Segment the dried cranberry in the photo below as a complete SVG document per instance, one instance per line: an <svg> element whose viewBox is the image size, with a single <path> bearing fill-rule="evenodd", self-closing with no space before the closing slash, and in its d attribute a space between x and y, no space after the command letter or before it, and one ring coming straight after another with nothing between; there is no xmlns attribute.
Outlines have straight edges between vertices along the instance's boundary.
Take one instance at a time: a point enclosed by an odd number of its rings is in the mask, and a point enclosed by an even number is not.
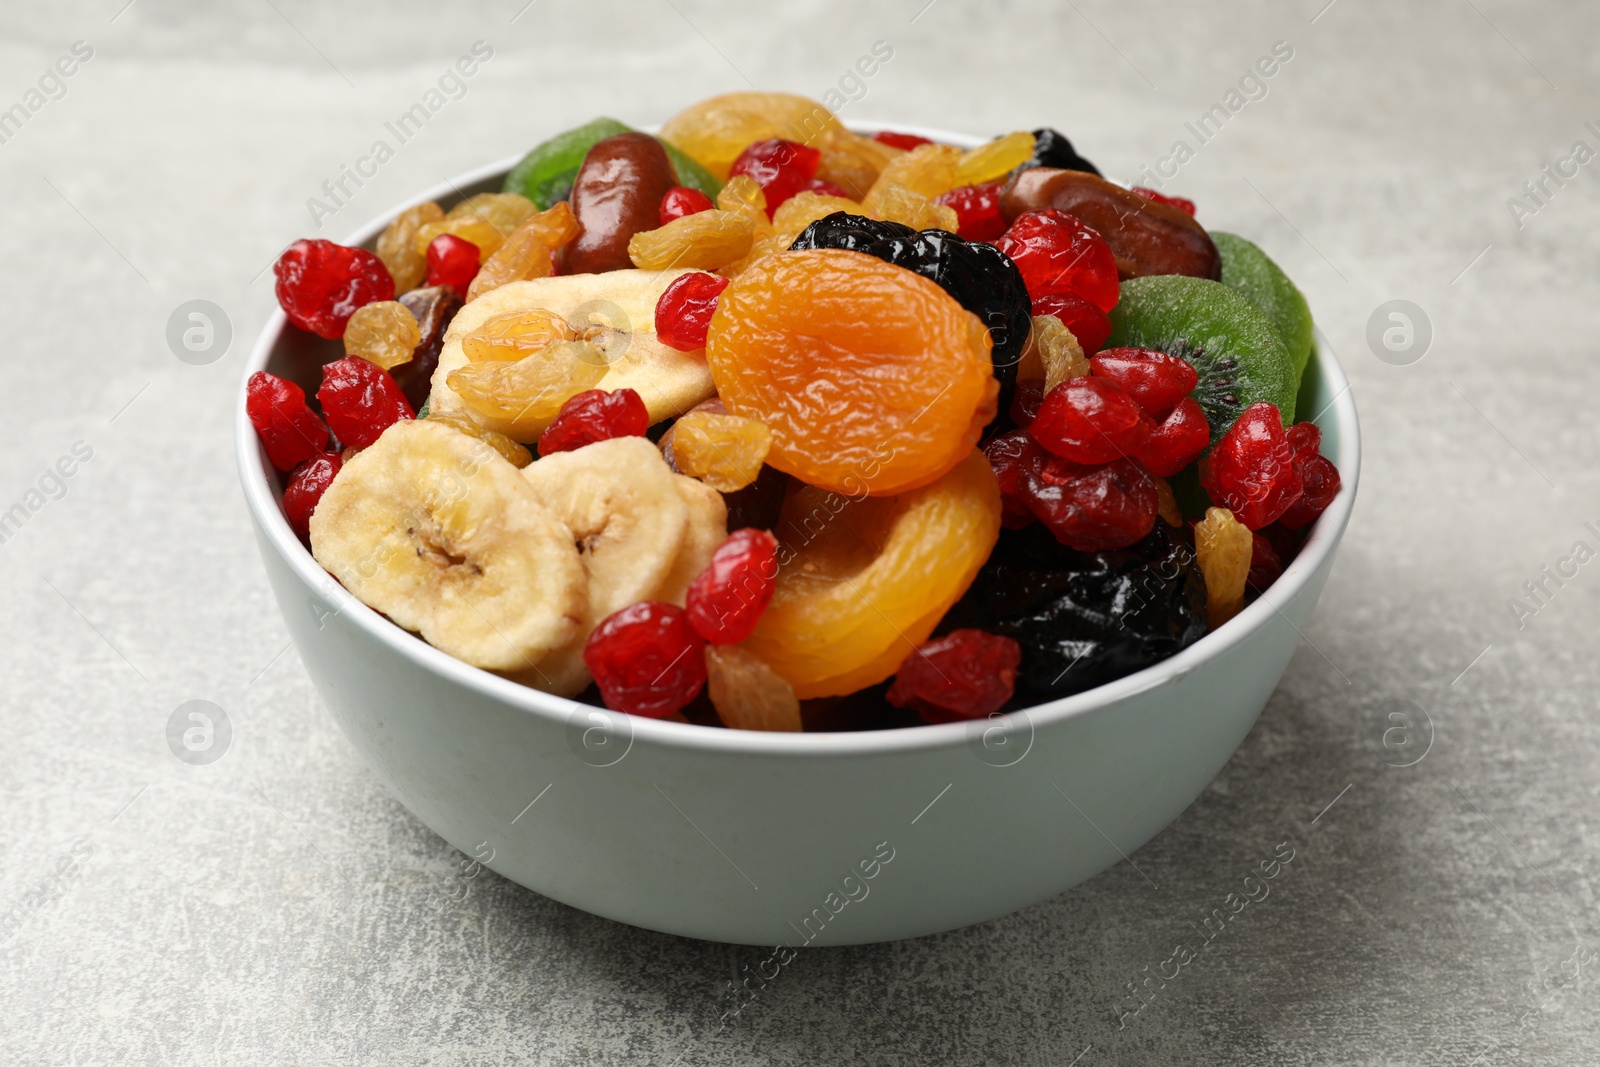
<svg viewBox="0 0 1600 1067"><path fill-rule="evenodd" d="M1150 188L1134 186L1130 191L1153 202L1167 205L1183 211L1192 217L1196 215L1196 206L1194 201L1184 198L1166 196Z"/></svg>
<svg viewBox="0 0 1600 1067"><path fill-rule="evenodd" d="M1096 353L1110 336L1112 325L1108 316L1090 301L1073 294L1048 294L1032 301L1031 313L1035 316L1052 315L1058 318L1074 336L1085 354L1091 356Z"/></svg>
<svg viewBox="0 0 1600 1067"><path fill-rule="evenodd" d="M393 278L379 258L365 249L344 246L322 239L303 239L293 243L275 262L276 296L288 319L296 326L330 339L342 338L349 317L358 309L368 303L393 299L395 290Z"/></svg>
<svg viewBox="0 0 1600 1067"><path fill-rule="evenodd" d="M396 422L414 417L414 412L398 385L387 371L359 357L347 356L323 366L323 380L317 395L328 424L341 442L347 446L364 448L375 442L385 429Z"/></svg>
<svg viewBox="0 0 1600 1067"><path fill-rule="evenodd" d="M909 151L921 145L934 143L930 139L917 135L887 131L879 131L872 136L874 140L902 150Z"/></svg>
<svg viewBox="0 0 1600 1067"><path fill-rule="evenodd" d="M928 723L944 723L985 717L998 711L1012 698L1022 651L1016 639L975 629L958 629L922 645L902 663L885 697L894 707L912 708Z"/></svg>
<svg viewBox="0 0 1600 1067"><path fill-rule="evenodd" d="M425 286L448 286L461 293L465 293L479 270L480 262L480 248L475 244L452 234L441 234L429 243L426 253L427 270Z"/></svg>
<svg viewBox="0 0 1600 1067"><path fill-rule="evenodd" d="M1259 532L1252 532L1252 553L1246 584L1259 592L1268 588L1283 573L1283 565L1278 554L1268 539Z"/></svg>
<svg viewBox="0 0 1600 1067"><path fill-rule="evenodd" d="M749 175L765 193L767 213L770 219L778 206L798 192L806 190L820 163L821 151L796 142L773 138L753 143L740 154L730 168L730 176Z"/></svg>
<svg viewBox="0 0 1600 1067"><path fill-rule="evenodd" d="M1308 422L1300 422L1286 429L1286 437L1292 450L1300 457L1319 454L1321 443L1321 430L1316 424Z"/></svg>
<svg viewBox="0 0 1600 1067"><path fill-rule="evenodd" d="M768 605L775 589L778 569L776 539L770 532L745 527L734 532L716 549L709 564L691 583L686 596L688 618L697 633L707 640L716 643L736 643L750 636Z"/></svg>
<svg viewBox="0 0 1600 1067"><path fill-rule="evenodd" d="M292 529L302 537L307 536L310 517L321 497L342 466L342 455L338 452L325 452L307 460L295 469L283 492L283 505L286 517Z"/></svg>
<svg viewBox="0 0 1600 1067"><path fill-rule="evenodd" d="M703 192L697 189L680 186L675 186L667 191L660 202L659 211L660 225L664 226L678 218L708 210L714 206L709 197Z"/></svg>
<svg viewBox="0 0 1600 1067"><path fill-rule="evenodd" d="M1169 411L1183 398L1189 396L1198 383L1198 374L1195 368L1185 360L1167 353L1143 348L1115 348L1102 351L1091 358L1092 375L1114 382L1130 393L1146 413L1155 416Z"/></svg>
<svg viewBox="0 0 1600 1067"><path fill-rule="evenodd" d="M1333 463L1319 454L1298 455L1295 464L1303 483L1302 495L1278 518L1281 525L1292 530L1298 530L1315 520L1331 503L1338 493L1341 483L1339 472Z"/></svg>
<svg viewBox="0 0 1600 1067"><path fill-rule="evenodd" d="M1116 261L1111 249L1099 233L1076 217L1052 208L1021 213L994 244L1014 261L1022 274L1029 294L1033 299L1052 294L1072 293L1083 297L1105 312L1112 310L1118 301L1119 285Z"/></svg>
<svg viewBox="0 0 1600 1067"><path fill-rule="evenodd" d="M670 347L682 351L695 351L704 348L711 319L716 309L718 297L729 283L728 277L702 272L684 274L666 287L658 301L655 312L655 324L658 341Z"/></svg>
<svg viewBox="0 0 1600 1067"><path fill-rule="evenodd" d="M279 470L290 470L319 453L327 446L329 435L327 427L310 407L300 386L268 372L258 370L247 381L246 394L247 416L258 434L272 464Z"/></svg>
<svg viewBox="0 0 1600 1067"><path fill-rule="evenodd" d="M1230 509L1241 523L1255 531L1277 520L1303 493L1303 481L1276 406L1265 401L1249 405L1213 448L1200 469L1200 482L1214 502Z"/></svg>
<svg viewBox="0 0 1600 1067"><path fill-rule="evenodd" d="M631 436L645 436L650 425L647 408L639 393L629 387L611 391L592 389L576 394L564 403L555 418L539 437L537 447L540 456L577 449L589 444L613 438Z"/></svg>
<svg viewBox="0 0 1600 1067"><path fill-rule="evenodd" d="M1197 458L1210 443L1210 429L1203 410L1193 397L1186 396L1158 423L1143 447L1135 456L1151 473L1164 478L1177 474Z"/></svg>
<svg viewBox="0 0 1600 1067"><path fill-rule="evenodd" d="M1028 506L1063 545L1086 552L1126 547L1137 542L1149 533L1156 521L1159 505L1158 492L1150 475L1134 460L1125 459L1101 466L1084 466L1050 455L1027 474Z"/></svg>
<svg viewBox="0 0 1600 1067"><path fill-rule="evenodd" d="M1080 464L1097 464L1135 455L1145 444L1154 428L1154 423L1143 411L1132 395L1113 382L1088 375L1063 382L1046 394L1029 430L1035 440L1056 455Z"/></svg>
<svg viewBox="0 0 1600 1067"><path fill-rule="evenodd" d="M982 447L1000 486L1002 508L1002 525L1009 529L1019 529L1036 521L1030 505L1030 476L1044 461L1045 453L1023 428L994 437Z"/></svg>
<svg viewBox="0 0 1600 1067"><path fill-rule="evenodd" d="M686 706L699 693L706 679L703 642L690 625L684 610L668 603L645 601L628 606L606 618L589 634L582 656L594 677L608 708L653 718L668 716Z"/></svg>
<svg viewBox="0 0 1600 1067"><path fill-rule="evenodd" d="M935 202L952 208L958 216L958 236L970 241L995 241L1005 232L1007 225L1000 207L1000 182L987 184L962 186L941 194L935 198Z"/></svg>
<svg viewBox="0 0 1600 1067"><path fill-rule="evenodd" d="M1031 424L1036 417L1044 396L1044 382L1037 380L1018 381L1008 412L1013 422L1020 428L1025 428Z"/></svg>

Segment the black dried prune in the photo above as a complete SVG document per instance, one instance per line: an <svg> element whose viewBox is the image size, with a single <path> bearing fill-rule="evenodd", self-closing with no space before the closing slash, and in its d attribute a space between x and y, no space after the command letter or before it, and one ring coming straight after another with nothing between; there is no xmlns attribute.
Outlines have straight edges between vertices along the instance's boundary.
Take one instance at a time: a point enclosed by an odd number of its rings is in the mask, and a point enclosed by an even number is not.
<svg viewBox="0 0 1600 1067"><path fill-rule="evenodd" d="M934 282L966 309L977 315L991 332L994 373L1002 388L999 411L1007 408L1019 360L1031 327L1031 302L1021 274L1011 259L992 245L981 242L969 242L947 231L936 229L916 231L902 224L866 218L840 211L810 223L790 246L791 250L826 248L863 252L912 271Z"/></svg>
<svg viewBox="0 0 1600 1067"><path fill-rule="evenodd" d="M1035 147L1032 157L1016 169L1020 170L1040 166L1062 169L1082 171L1100 176L1101 172L1094 164L1078 154L1067 137L1054 128L1044 127L1033 131L1035 139Z"/></svg>
<svg viewBox="0 0 1600 1067"><path fill-rule="evenodd" d="M1085 553L1062 547L1042 524L1002 532L994 551L965 595L941 621L938 633L972 626L1016 639L1023 650L1012 707L1023 707L1087 690L1167 659L1205 634L1205 587L1191 548L1171 527L1159 520L1150 534L1129 548Z"/></svg>

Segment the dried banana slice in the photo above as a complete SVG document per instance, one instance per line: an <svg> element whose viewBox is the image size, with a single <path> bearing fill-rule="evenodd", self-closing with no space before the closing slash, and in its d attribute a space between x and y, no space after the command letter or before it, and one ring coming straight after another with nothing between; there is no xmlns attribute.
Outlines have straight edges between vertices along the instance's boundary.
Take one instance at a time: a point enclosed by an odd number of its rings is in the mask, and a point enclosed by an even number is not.
<svg viewBox="0 0 1600 1067"><path fill-rule="evenodd" d="M568 530L511 463L484 442L437 422L406 420L390 426L375 443L346 461L309 520L312 551L318 562L362 601L451 655L481 668L504 670L531 667L550 650L569 642L586 617L587 585L582 561Z"/></svg>
<svg viewBox="0 0 1600 1067"><path fill-rule="evenodd" d="M687 508L687 522L684 539L672 568L659 588L649 599L672 603L680 607L684 606L689 585L710 563L712 555L727 537L727 508L722 494L695 478L677 474L673 477Z"/></svg>

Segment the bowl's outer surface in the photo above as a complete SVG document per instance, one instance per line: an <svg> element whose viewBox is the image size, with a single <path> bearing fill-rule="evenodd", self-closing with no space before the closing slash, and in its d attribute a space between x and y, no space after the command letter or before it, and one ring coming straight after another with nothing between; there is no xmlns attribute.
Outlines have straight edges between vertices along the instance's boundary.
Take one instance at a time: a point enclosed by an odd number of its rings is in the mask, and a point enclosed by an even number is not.
<svg viewBox="0 0 1600 1067"><path fill-rule="evenodd" d="M1301 419L1315 415L1345 484L1302 552L1268 593L1221 630L1160 665L1084 694L981 723L845 734L769 735L635 719L536 692L454 661L362 605L317 566L283 521L273 477L239 404L237 441L245 492L270 581L303 664L343 731L386 786L426 825L503 876L574 907L646 928L703 939L765 945L840 945L919 936L988 920L1052 896L1122 860L1178 816L1218 772L1253 724L1285 669L1316 604L1353 505L1359 462L1358 427L1348 381L1322 338L1302 395ZM327 348L286 325L279 311L266 328L245 372L266 368L314 388ZM422 198L446 200L497 186L510 160L463 177ZM381 219L353 239L369 243L382 228ZM955 144L969 139L920 129Z"/></svg>

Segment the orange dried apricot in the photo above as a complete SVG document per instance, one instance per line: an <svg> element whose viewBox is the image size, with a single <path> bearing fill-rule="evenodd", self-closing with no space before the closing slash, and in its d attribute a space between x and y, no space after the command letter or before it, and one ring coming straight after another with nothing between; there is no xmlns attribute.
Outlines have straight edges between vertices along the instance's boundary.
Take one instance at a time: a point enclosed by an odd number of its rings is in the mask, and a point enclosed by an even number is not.
<svg viewBox="0 0 1600 1067"><path fill-rule="evenodd" d="M844 493L878 495L899 493L935 481L968 455L995 411L998 388L992 373L989 334L981 322L930 280L861 252L820 249L772 253L750 266L723 291L707 337L706 358L728 412L765 422L773 436L767 463L810 484Z"/></svg>
<svg viewBox="0 0 1600 1067"><path fill-rule="evenodd" d="M888 678L931 632L952 604L964 593L998 541L1001 510L999 487L984 454L970 450L954 467L932 484L899 496L852 498L806 486L789 497L775 532L780 539L779 570L774 596L754 632L742 645L790 682L799 698L845 695Z"/></svg>

